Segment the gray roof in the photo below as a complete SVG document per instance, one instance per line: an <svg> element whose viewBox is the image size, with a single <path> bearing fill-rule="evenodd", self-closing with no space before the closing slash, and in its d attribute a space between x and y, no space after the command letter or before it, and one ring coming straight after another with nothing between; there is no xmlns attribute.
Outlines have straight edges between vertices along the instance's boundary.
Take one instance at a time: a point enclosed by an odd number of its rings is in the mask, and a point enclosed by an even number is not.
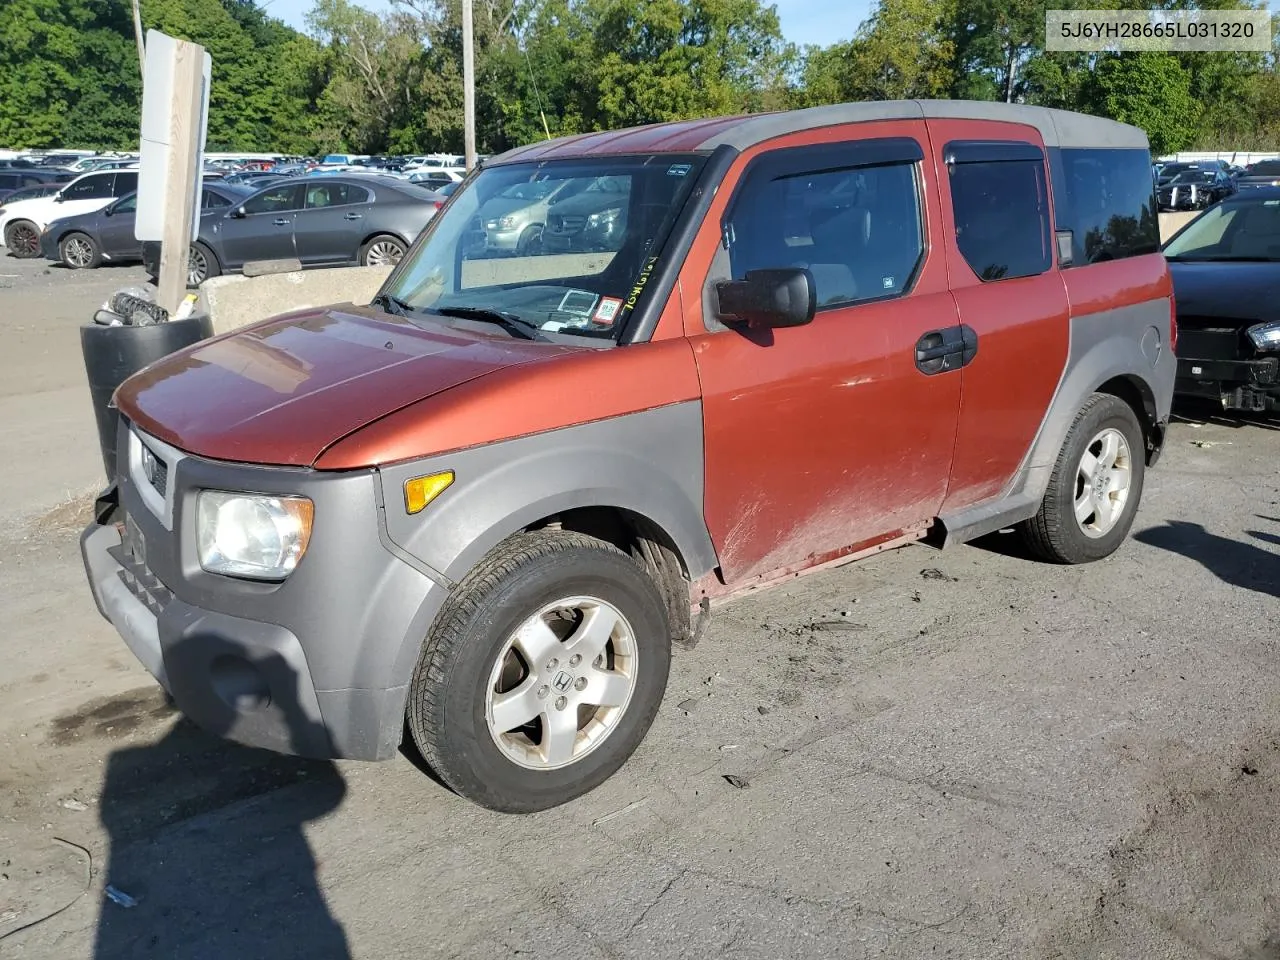
<svg viewBox="0 0 1280 960"><path fill-rule="evenodd" d="M781 136L822 127L871 121L925 119L963 119L1000 121L1036 127L1046 147L1149 149L1148 137L1141 128L1086 114L1034 106L985 101L945 100L898 100L846 103L791 111L682 121L570 136L521 146L491 159L487 165L523 160L550 159L596 153L703 151L727 144L741 150Z"/></svg>

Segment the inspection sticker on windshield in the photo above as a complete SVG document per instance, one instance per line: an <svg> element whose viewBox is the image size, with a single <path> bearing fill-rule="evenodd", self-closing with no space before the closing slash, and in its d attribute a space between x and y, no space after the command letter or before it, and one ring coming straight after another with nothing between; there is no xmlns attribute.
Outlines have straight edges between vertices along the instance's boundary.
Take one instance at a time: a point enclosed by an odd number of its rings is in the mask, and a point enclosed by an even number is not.
<svg viewBox="0 0 1280 960"><path fill-rule="evenodd" d="M592 322L603 325L612 324L622 306L621 298L603 297L600 302L592 318Z"/></svg>
<svg viewBox="0 0 1280 960"><path fill-rule="evenodd" d="M666 175L673 176L682 177L688 174L692 168L692 164L674 164L669 167Z"/></svg>

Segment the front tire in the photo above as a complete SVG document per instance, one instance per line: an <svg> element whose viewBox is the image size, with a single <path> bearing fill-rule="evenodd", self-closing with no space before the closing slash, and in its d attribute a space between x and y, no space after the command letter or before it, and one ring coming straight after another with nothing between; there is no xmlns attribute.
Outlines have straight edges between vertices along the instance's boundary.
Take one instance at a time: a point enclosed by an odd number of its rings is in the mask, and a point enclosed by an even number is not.
<svg viewBox="0 0 1280 960"><path fill-rule="evenodd" d="M1029 549L1040 558L1054 563L1077 564L1101 560L1115 552L1129 533L1141 498L1145 473L1145 438L1140 424L1131 406L1113 395L1093 394L1077 415L1063 445L1037 516L1021 525L1020 531Z"/></svg>
<svg viewBox="0 0 1280 960"><path fill-rule="evenodd" d="M197 288L205 281L221 274L221 269L216 256L211 249L197 240L189 248L187 286L190 290Z"/></svg>
<svg viewBox="0 0 1280 960"><path fill-rule="evenodd" d="M13 257L21 259L31 259L39 257L41 251L39 230L34 223L24 220L19 220L6 225L4 236L5 244Z"/></svg>
<svg viewBox="0 0 1280 960"><path fill-rule="evenodd" d="M457 587L426 640L410 686L408 712L409 731L427 763L446 785L469 800L499 812L528 813L561 805L592 790L618 771L645 737L664 695L670 665L670 633L665 603L654 582L634 559L607 543L582 534L551 530L514 535L490 553Z"/></svg>
<svg viewBox="0 0 1280 960"><path fill-rule="evenodd" d="M97 242L87 234L80 232L74 232L62 238L59 243L59 255L62 262L71 269L76 270L97 268L102 263L102 254Z"/></svg>

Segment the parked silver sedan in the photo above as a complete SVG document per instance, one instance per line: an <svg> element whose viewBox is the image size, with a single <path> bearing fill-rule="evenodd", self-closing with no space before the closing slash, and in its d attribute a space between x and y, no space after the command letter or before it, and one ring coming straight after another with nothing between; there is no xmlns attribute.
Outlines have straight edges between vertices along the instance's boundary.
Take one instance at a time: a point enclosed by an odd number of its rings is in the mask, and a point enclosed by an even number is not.
<svg viewBox="0 0 1280 960"><path fill-rule="evenodd" d="M591 183L590 179L572 178L570 179L527 181L512 185L489 200L480 208L479 215L486 237L486 247L491 250L506 251L521 255L533 255L538 253L541 247L542 236L550 207L586 189Z"/></svg>

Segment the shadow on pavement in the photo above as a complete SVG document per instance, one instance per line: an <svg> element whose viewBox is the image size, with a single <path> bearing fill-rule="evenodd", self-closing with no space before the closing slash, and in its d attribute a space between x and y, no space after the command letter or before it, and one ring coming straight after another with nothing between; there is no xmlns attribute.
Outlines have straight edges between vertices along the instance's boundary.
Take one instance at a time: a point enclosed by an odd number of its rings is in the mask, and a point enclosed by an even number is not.
<svg viewBox="0 0 1280 960"><path fill-rule="evenodd" d="M351 956L344 931L329 911L317 878L319 866L303 833L304 826L337 810L345 798L346 785L333 762L306 760L248 748L217 738L229 729L202 730L183 718L157 743L118 750L109 757L99 807L110 846L104 882L137 902L129 907L104 897L95 944L94 960L140 957L191 960L266 957L299 957L340 960ZM300 711L281 705L293 743L315 743L318 730Z"/></svg>
<svg viewBox="0 0 1280 960"><path fill-rule="evenodd" d="M1208 532L1200 524L1184 521L1168 521L1166 525L1145 530L1134 535L1135 540L1197 561L1221 580L1232 585L1274 597L1280 597L1280 555L1247 542L1242 542ZM1252 532L1250 536L1266 542L1280 543L1280 538L1272 534Z"/></svg>

